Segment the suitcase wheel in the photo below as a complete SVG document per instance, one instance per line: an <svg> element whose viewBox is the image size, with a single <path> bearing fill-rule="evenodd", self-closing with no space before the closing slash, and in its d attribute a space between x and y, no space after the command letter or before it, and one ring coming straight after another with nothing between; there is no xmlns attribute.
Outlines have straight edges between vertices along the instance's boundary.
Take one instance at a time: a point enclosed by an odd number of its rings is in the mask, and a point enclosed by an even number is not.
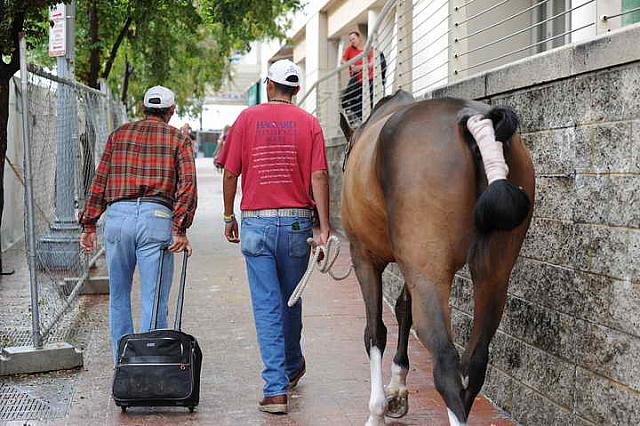
<svg viewBox="0 0 640 426"><path fill-rule="evenodd" d="M120 409L121 407L121 411L122 413L126 413L127 409L127 407L125 406L121 406Z"/></svg>
<svg viewBox="0 0 640 426"><path fill-rule="evenodd" d="M195 410L195 406L189 406L188 408L190 413L193 413Z"/></svg>

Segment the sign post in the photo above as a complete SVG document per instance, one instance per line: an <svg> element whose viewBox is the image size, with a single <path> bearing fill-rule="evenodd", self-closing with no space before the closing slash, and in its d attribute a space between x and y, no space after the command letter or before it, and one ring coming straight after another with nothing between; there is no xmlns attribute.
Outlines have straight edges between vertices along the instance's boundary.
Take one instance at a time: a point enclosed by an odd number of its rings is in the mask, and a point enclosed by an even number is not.
<svg viewBox="0 0 640 426"><path fill-rule="evenodd" d="M50 57L60 57L66 55L67 42L66 31L67 26L66 23L66 4L60 3L49 8L49 18L51 27L49 33L49 45L48 52Z"/></svg>

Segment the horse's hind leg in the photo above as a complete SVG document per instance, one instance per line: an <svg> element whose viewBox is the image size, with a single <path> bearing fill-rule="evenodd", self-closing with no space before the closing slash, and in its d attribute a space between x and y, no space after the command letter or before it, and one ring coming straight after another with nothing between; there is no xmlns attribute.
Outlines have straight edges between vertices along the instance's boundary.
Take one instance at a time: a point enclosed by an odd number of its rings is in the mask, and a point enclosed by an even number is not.
<svg viewBox="0 0 640 426"><path fill-rule="evenodd" d="M382 273L386 265L375 262L364 255L352 244L351 253L352 259L365 304L366 312L366 326L364 334L364 343L370 359L371 389L369 404L370 414L366 424L370 426L384 425L384 417L387 406L382 373L382 357L386 345L387 331L382 319Z"/></svg>
<svg viewBox="0 0 640 426"><path fill-rule="evenodd" d="M461 361L461 373L466 388L463 394L465 411L468 416L476 396L480 392L485 380L489 351L489 345L500 323L506 301L509 276L517 255L518 249L513 247L512 240L506 239L499 241L495 238L491 241L483 243L481 247L473 250L469 260L469 264L474 286L474 318L472 332Z"/></svg>
<svg viewBox="0 0 640 426"><path fill-rule="evenodd" d="M387 416L394 418L400 418L407 414L408 410L408 389L406 383L406 378L409 370L408 347L408 342L412 323L411 308L411 298L405 285L395 304L395 312L399 327L397 349L391 369L392 376L389 384L386 389L388 407Z"/></svg>
<svg viewBox="0 0 640 426"><path fill-rule="evenodd" d="M402 268L412 299L412 316L417 334L421 342L428 348L432 355L434 382L436 388L444 400L448 410L450 426L460 426L465 424L467 418L462 399L463 388L460 373L460 365L458 352L453 343L450 333L450 319L449 296L453 273L438 271L427 274L423 271L413 271Z"/></svg>

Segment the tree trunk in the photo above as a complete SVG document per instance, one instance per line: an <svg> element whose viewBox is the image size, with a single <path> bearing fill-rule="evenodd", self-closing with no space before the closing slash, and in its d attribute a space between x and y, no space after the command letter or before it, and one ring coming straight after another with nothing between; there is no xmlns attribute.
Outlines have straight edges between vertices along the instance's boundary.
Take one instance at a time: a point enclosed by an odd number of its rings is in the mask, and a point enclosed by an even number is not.
<svg viewBox="0 0 640 426"><path fill-rule="evenodd" d="M132 18L128 16L111 50L110 55L107 61L102 77L106 79L108 78L117 55L118 50L127 33L132 22Z"/></svg>
<svg viewBox="0 0 640 426"><path fill-rule="evenodd" d="M100 56L101 48L99 45L99 28L98 9L97 0L92 0L89 9L89 32L91 47L89 59L89 71L88 82L89 86L98 89L99 87L98 80L100 69Z"/></svg>
<svg viewBox="0 0 640 426"><path fill-rule="evenodd" d="M129 112L127 98L128 93L129 79L132 74L133 74L134 69L133 67L126 58L125 65L125 73L123 81L121 101L125 106L126 111Z"/></svg>

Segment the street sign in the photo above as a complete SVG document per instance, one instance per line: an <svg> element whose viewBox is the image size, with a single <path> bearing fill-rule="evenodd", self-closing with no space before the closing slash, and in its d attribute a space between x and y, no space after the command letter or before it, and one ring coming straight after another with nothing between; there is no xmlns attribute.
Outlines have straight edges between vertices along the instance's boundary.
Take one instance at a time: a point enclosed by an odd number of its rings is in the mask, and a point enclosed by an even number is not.
<svg viewBox="0 0 640 426"><path fill-rule="evenodd" d="M66 52L66 17L65 4L60 3L50 7L49 14L50 27L49 34L49 47L48 52L50 57L56 57L65 56Z"/></svg>

